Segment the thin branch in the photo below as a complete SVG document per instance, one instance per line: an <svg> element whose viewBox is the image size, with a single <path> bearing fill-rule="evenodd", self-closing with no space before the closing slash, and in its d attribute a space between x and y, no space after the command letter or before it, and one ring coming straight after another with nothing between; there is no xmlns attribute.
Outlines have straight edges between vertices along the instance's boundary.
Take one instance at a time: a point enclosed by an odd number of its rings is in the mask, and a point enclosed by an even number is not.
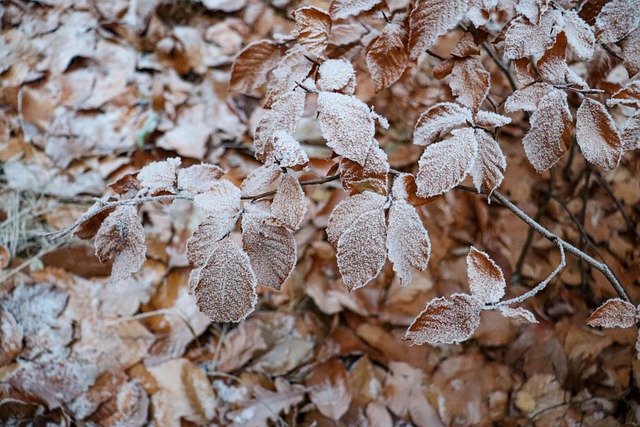
<svg viewBox="0 0 640 427"><path fill-rule="evenodd" d="M441 61L445 61L446 59L446 58L434 52L427 48L426 53L429 55Z"/></svg>
<svg viewBox="0 0 640 427"><path fill-rule="evenodd" d="M314 185L322 184L336 180L340 178L340 174L327 177L313 180L303 181L299 182L301 186ZM276 190L270 191L254 195L242 196L241 199L244 200L250 200L254 201L266 197L276 194Z"/></svg>
<svg viewBox="0 0 640 427"><path fill-rule="evenodd" d="M634 224L628 216L624 209L624 208L613 192L610 186L603 176L598 171L594 171L597 179L600 184L607 193L614 203L617 209L622 216L630 232L635 238L636 242L640 241L640 234L637 232Z"/></svg>
<svg viewBox="0 0 640 427"><path fill-rule="evenodd" d="M517 91L517 86L508 68L495 54L487 42L483 42L482 46L485 51L506 77L513 92Z"/></svg>
<svg viewBox="0 0 640 427"><path fill-rule="evenodd" d="M590 265L602 273L611 284L618 296L626 301L631 302L620 282L608 265L599 262L587 254L554 234L530 217L504 196L497 191L493 191L490 197L500 203L533 229L547 239L554 243L563 247L563 249ZM458 185L455 189L476 193L475 189L470 187Z"/></svg>

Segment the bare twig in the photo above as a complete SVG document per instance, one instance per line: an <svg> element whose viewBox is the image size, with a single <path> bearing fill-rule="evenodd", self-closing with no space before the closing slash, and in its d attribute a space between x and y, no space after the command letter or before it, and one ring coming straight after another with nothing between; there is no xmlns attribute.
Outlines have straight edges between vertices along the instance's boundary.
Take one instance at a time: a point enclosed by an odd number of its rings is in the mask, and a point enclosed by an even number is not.
<svg viewBox="0 0 640 427"><path fill-rule="evenodd" d="M634 237L637 242L640 241L640 235L637 231L634 224L628 216L624 209L624 208L613 192L610 186L604 177L598 171L594 171L596 177L598 181L602 187L607 193L616 206L616 208L622 216L630 232Z"/></svg>
<svg viewBox="0 0 640 427"><path fill-rule="evenodd" d="M517 91L517 86L508 68L495 54L487 42L482 43L483 48L505 76L506 77L513 92Z"/></svg>
<svg viewBox="0 0 640 427"><path fill-rule="evenodd" d="M447 59L440 55L428 49L427 48L426 53L429 55L441 61L445 61Z"/></svg>
<svg viewBox="0 0 640 427"><path fill-rule="evenodd" d="M334 175L327 177L313 180L305 181L301 181L300 184L302 186L323 184L329 182L339 179L340 174L336 174L338 175ZM241 199L244 200L250 200L254 201L266 197L276 194L276 190L262 193L255 195L242 196Z"/></svg>

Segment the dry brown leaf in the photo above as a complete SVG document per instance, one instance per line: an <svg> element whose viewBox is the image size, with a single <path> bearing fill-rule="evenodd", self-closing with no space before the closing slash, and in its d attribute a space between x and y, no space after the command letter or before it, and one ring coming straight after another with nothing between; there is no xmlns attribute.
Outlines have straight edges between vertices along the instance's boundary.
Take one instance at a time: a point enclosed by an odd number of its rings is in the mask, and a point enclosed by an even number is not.
<svg viewBox="0 0 640 427"><path fill-rule="evenodd" d="M116 398L116 411L109 416L101 420L101 425L108 427L118 427L122 426L131 427L141 427L148 424L149 397L140 383L136 381L130 381L122 385L118 390Z"/></svg>
<svg viewBox="0 0 640 427"><path fill-rule="evenodd" d="M472 246L467 257L467 271L471 293L481 301L486 304L498 302L504 295L506 284L502 270L494 262L487 253L478 250Z"/></svg>
<svg viewBox="0 0 640 427"><path fill-rule="evenodd" d="M265 151L268 162L276 162L282 168L290 168L296 171L299 171L306 167L309 161L307 153L303 150L298 141L289 134L284 131L278 131L273 133L271 141L267 145Z"/></svg>
<svg viewBox="0 0 640 427"><path fill-rule="evenodd" d="M372 9L382 3L382 0L332 0L330 5L329 12L333 20L338 20L347 18L350 16L357 15L361 13Z"/></svg>
<svg viewBox="0 0 640 427"><path fill-rule="evenodd" d="M455 61L452 71L449 84L453 94L458 102L472 110L474 113L478 111L482 103L488 94L490 86L490 76L489 72L485 70L479 58L475 57L469 57Z"/></svg>
<svg viewBox="0 0 640 427"><path fill-rule="evenodd" d="M186 254L189 264L198 266L202 266L206 264L207 260L218 242L229 234L233 227L231 220L228 214L221 212L214 212L202 221L187 242L186 249Z"/></svg>
<svg viewBox="0 0 640 427"><path fill-rule="evenodd" d="M256 158L261 161L266 161L269 153L267 150L268 145L276 132L281 131L291 134L295 131L298 121L302 117L304 110L306 95L302 90L293 90L277 97L277 101L273 102L270 109L266 110L259 122L254 135L254 145L256 153Z"/></svg>
<svg viewBox="0 0 640 427"><path fill-rule="evenodd" d="M322 55L328 43L329 34L331 30L331 18L328 13L318 8L311 6L306 6L293 11L292 15L296 21L295 27L291 34L296 38L298 42L310 51L317 55Z"/></svg>
<svg viewBox="0 0 640 427"><path fill-rule="evenodd" d="M197 194L194 198L194 204L198 207L208 212L215 213L225 213L230 216L240 209L241 192L239 188L234 185L231 181L226 180L216 181L211 183L211 189L203 193Z"/></svg>
<svg viewBox="0 0 640 427"><path fill-rule="evenodd" d="M138 173L137 178L143 188L147 188L150 194L155 194L163 192L175 193L176 189L177 169L180 166L181 162L180 158L171 158L166 160L158 162L154 162L142 168Z"/></svg>
<svg viewBox="0 0 640 427"><path fill-rule="evenodd" d="M618 165L623 151L623 147L620 135L612 118L603 104L589 98L585 98L577 112L576 129L576 141L580 147L585 158L590 162L606 170L612 170Z"/></svg>
<svg viewBox="0 0 640 427"><path fill-rule="evenodd" d="M409 62L408 50L407 46L408 40L408 32L405 20L400 18L396 23L394 18L394 22L388 23L378 37L367 47L366 60L367 66L376 85L376 93L390 86L400 78L408 66Z"/></svg>
<svg viewBox="0 0 640 427"><path fill-rule="evenodd" d="M608 300L603 304L587 319L586 323L591 326L596 327L600 327L611 328L615 327L628 328L634 326L638 319L638 310L630 303L618 298Z"/></svg>
<svg viewBox="0 0 640 427"><path fill-rule="evenodd" d="M189 279L189 286L190 292L194 297L201 312L215 322L237 322L245 318L253 311L257 301L256 287L257 283L256 277L251 267L248 255L236 244L228 238L222 241L213 249L205 265L193 271Z"/></svg>
<svg viewBox="0 0 640 427"><path fill-rule="evenodd" d="M440 136L449 132L455 127L473 122L472 115L470 110L457 104L448 102L438 103L421 114L414 129L413 142L415 144L425 146L435 142Z"/></svg>
<svg viewBox="0 0 640 427"><path fill-rule="evenodd" d="M628 118L622 133L621 137L624 150L631 150L640 148L640 111L635 113L632 117Z"/></svg>
<svg viewBox="0 0 640 427"><path fill-rule="evenodd" d="M499 308L501 313L504 317L516 319L515 320L520 323L539 323L532 312L528 310L521 307L513 308L503 306Z"/></svg>
<svg viewBox="0 0 640 427"><path fill-rule="evenodd" d="M216 181L224 175L224 171L218 166L210 164L201 164L195 165L182 169L178 171L177 185L179 190L187 191L196 194L203 193L213 189L215 186L214 182Z"/></svg>
<svg viewBox="0 0 640 427"><path fill-rule="evenodd" d="M407 286L412 280L412 269L425 270L429 261L431 250L431 243L428 234L416 209L404 200L398 199L393 201L389 210L388 218L387 241L388 258L393 264L393 268L400 280L401 286Z"/></svg>
<svg viewBox="0 0 640 427"><path fill-rule="evenodd" d="M480 312L483 304L475 297L465 294L452 294L450 299L436 298L430 301L425 308L414 320L405 334L405 338L410 340L415 344L421 345L426 343L433 344L439 343L450 344L459 343L470 338L480 323Z"/></svg>
<svg viewBox="0 0 640 427"><path fill-rule="evenodd" d="M364 165L362 165L346 158L341 159L339 165L340 175L340 179L344 189L352 196L367 191L371 191L385 196L387 192L387 179L389 171L389 165L387 161L387 154L376 144L372 145Z"/></svg>
<svg viewBox="0 0 640 427"><path fill-rule="evenodd" d="M585 60L590 60L594 53L595 43L595 36L589 25L583 20L575 10L568 10L563 13L564 23L563 30L567 38L568 43L578 58Z"/></svg>
<svg viewBox="0 0 640 427"><path fill-rule="evenodd" d="M556 35L561 31L563 19L560 11L551 9L545 12L542 16L539 24L533 24L523 17L519 17L511 21L505 33L505 48L504 55L506 59L517 59L539 54L547 50L551 47L555 40Z"/></svg>
<svg viewBox="0 0 640 427"><path fill-rule="evenodd" d="M428 49L436 42L438 38L446 33L457 25L459 21L463 18L468 9L468 3L464 1L434 0L417 0L413 6L410 15L410 26L409 45L410 59L415 60L427 49Z"/></svg>
<svg viewBox="0 0 640 427"><path fill-rule="evenodd" d="M281 224L292 230L298 229L307 211L307 206L305 194L297 178L291 175L285 175L279 185L271 207L271 213Z"/></svg>
<svg viewBox="0 0 640 427"><path fill-rule="evenodd" d="M371 191L366 191L360 194L357 194L342 201L338 204L332 213L326 230L329 242L336 248L340 238L355 222L360 216L368 212L383 208L388 198L384 196Z"/></svg>
<svg viewBox="0 0 640 427"><path fill-rule="evenodd" d="M522 141L526 156L539 173L548 169L556 163L566 151L571 142L572 122L571 114L567 102L567 96L563 91L554 90L542 98L538 105L538 109L533 112L530 120L531 128Z"/></svg>
<svg viewBox="0 0 640 427"><path fill-rule="evenodd" d="M323 62L318 69L319 77L317 81L318 88L322 91L335 92L339 92L348 95L353 95L356 84L355 71L351 62L343 59L330 59Z"/></svg>
<svg viewBox="0 0 640 427"><path fill-rule="evenodd" d="M618 104L629 105L640 107L640 80L633 80L624 87L617 92L613 94L611 98L607 101L607 105L611 107Z"/></svg>
<svg viewBox="0 0 640 427"><path fill-rule="evenodd" d="M474 185L479 192L483 190L490 195L501 183L504 178L504 172L507 166L505 157L497 141L485 131L477 128L475 132L478 148L478 155L474 164L470 171Z"/></svg>
<svg viewBox="0 0 640 427"><path fill-rule="evenodd" d="M253 170L244 180L241 185L241 196L254 196L262 192L266 191L266 188L278 179L282 173L281 169L278 165L272 164L265 164Z"/></svg>
<svg viewBox="0 0 640 427"><path fill-rule="evenodd" d="M614 0L609 2L602 8L595 21L596 37L598 43L616 43L637 28L640 23L640 3L636 0Z"/></svg>
<svg viewBox="0 0 640 427"><path fill-rule="evenodd" d="M235 60L231 71L230 86L230 90L245 93L251 93L267 81L267 75L278 63L282 55L282 48L273 42L266 40L261 40L248 45L243 49Z"/></svg>
<svg viewBox="0 0 640 427"><path fill-rule="evenodd" d="M621 52L625 67L629 75L635 75L640 72L640 27L639 27L623 39L620 44Z"/></svg>
<svg viewBox="0 0 640 427"><path fill-rule="evenodd" d="M345 414L349 407L352 398L347 375L344 365L338 359L331 359L329 361L316 365L307 377L305 383L309 390L309 396L311 401L322 414L336 421L340 419Z"/></svg>
<svg viewBox="0 0 640 427"><path fill-rule="evenodd" d="M504 105L504 110L508 113L515 112L520 110L533 111L537 109L540 102L546 95L554 91L552 86L545 83L534 83L516 91L508 97Z"/></svg>
<svg viewBox="0 0 640 427"><path fill-rule="evenodd" d="M0 307L0 365L7 365L16 358L22 349L23 331L22 327L17 322L13 315L8 311Z"/></svg>
<svg viewBox="0 0 640 427"><path fill-rule="evenodd" d="M126 279L141 268L146 258L145 234L135 206L125 206L118 206L103 222L95 238L96 254L102 263L108 260L113 260L111 281L114 282Z"/></svg>
<svg viewBox="0 0 640 427"><path fill-rule="evenodd" d="M419 161L419 169L415 179L418 189L417 196L425 198L434 196L444 193L462 182L473 166L478 154L478 146L473 129L466 128L454 130L450 139L431 145L426 148Z"/></svg>

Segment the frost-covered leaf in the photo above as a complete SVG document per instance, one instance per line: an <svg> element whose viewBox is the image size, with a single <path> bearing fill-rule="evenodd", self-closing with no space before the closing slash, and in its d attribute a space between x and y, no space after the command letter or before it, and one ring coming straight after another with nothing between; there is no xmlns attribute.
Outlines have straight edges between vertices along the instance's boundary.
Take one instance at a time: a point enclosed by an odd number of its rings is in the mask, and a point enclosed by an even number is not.
<svg viewBox="0 0 640 427"><path fill-rule="evenodd" d="M506 284L502 270L494 262L487 253L478 250L472 246L467 257L467 271L471 293L481 301L486 304L498 302L504 296Z"/></svg>
<svg viewBox="0 0 640 427"><path fill-rule="evenodd" d="M640 23L640 0L614 0L607 3L602 9L595 22L596 36L598 43L614 43L620 40L637 28Z"/></svg>
<svg viewBox="0 0 640 427"><path fill-rule="evenodd" d="M428 233L424 226L422 221L415 208L404 200L400 199L393 201L389 210L388 218L387 241L388 258L393 264L393 268L400 281L401 286L405 286L410 283L412 276L412 267L422 271L426 269L430 257L431 245Z"/></svg>
<svg viewBox="0 0 640 427"><path fill-rule="evenodd" d="M272 71L268 83L268 89L266 99L264 105L265 108L271 108L274 103L281 99L282 96L296 89L297 93L302 94L302 109L304 105L305 92L297 87L297 84L305 81L312 71L314 64L307 57L307 52L305 48L301 46L296 46L289 49L285 56L281 59L278 65Z"/></svg>
<svg viewBox="0 0 640 427"><path fill-rule="evenodd" d="M456 26L466 13L468 9L468 1L434 0L417 0L413 6L410 15L410 28L409 43L410 59L415 60L422 53L436 42L438 38Z"/></svg>
<svg viewBox="0 0 640 427"><path fill-rule="evenodd" d="M632 117L628 118L624 129L622 133L622 142L624 150L631 150L640 148L640 111L637 111Z"/></svg>
<svg viewBox="0 0 640 427"><path fill-rule="evenodd" d="M126 206L119 206L104 220L96 236L95 241L96 254L101 262L113 261L111 281L116 282L127 278L140 269L145 260L146 256L145 234L135 206Z"/></svg>
<svg viewBox="0 0 640 427"><path fill-rule="evenodd" d="M478 146L478 155L474 164L470 171L474 185L479 192L483 189L490 195L501 183L504 178L504 171L506 168L506 159L499 145L495 139L485 131L480 129L476 129L475 133Z"/></svg>
<svg viewBox="0 0 640 427"><path fill-rule="evenodd" d="M349 408L351 400L351 395L347 373L343 364L338 360L334 358L326 362L316 365L305 379L305 384L309 390L309 398L321 414L337 422L346 412Z"/></svg>
<svg viewBox="0 0 640 427"><path fill-rule="evenodd" d="M296 25L291 34L297 39L299 43L315 54L320 56L324 51L328 42L329 33L331 28L331 18L327 12L312 6L306 6L293 11L292 15L296 21Z"/></svg>
<svg viewBox="0 0 640 427"><path fill-rule="evenodd" d="M604 105L590 98L585 98L577 112L576 129L576 140L585 158L590 162L606 170L612 170L618 165L623 151L622 142L615 124Z"/></svg>
<svg viewBox="0 0 640 427"><path fill-rule="evenodd" d="M267 187L278 179L282 173L280 167L274 164L266 164L255 169L246 177L241 186L241 190L242 196L246 196L255 195L261 192L264 192Z"/></svg>
<svg viewBox="0 0 640 427"><path fill-rule="evenodd" d="M262 40L247 45L239 54L235 60L231 71L230 86L230 90L245 93L251 93L257 88L266 82L269 71L275 67L278 63L282 54L282 48L273 42L266 40Z"/></svg>
<svg viewBox="0 0 640 427"><path fill-rule="evenodd" d="M297 230L306 213L307 209L305 194L297 178L291 175L285 175L279 185L271 207L271 213L281 224L292 230Z"/></svg>
<svg viewBox="0 0 640 427"><path fill-rule="evenodd" d="M608 300L603 304L588 318L586 322L589 326L611 328L615 327L628 328L634 326L638 319L638 311L634 305L628 302L618 298Z"/></svg>
<svg viewBox="0 0 640 427"><path fill-rule="evenodd" d="M189 281L189 290L194 297L200 311L215 322L237 322L247 317L254 309L257 299L257 295L255 290L257 282L251 267L248 255L235 243L227 238L214 247L205 266L192 271Z"/></svg>
<svg viewBox="0 0 640 427"><path fill-rule="evenodd" d="M453 138L428 146L419 160L419 169L415 179L418 189L417 196L426 198L444 193L462 182L473 166L478 153L478 147L473 129L457 129L452 132Z"/></svg>
<svg viewBox="0 0 640 427"><path fill-rule="evenodd" d="M196 194L205 192L213 188L217 180L224 175L224 171L218 166L210 164L201 164L178 170L178 182L177 180L178 189L190 192Z"/></svg>
<svg viewBox="0 0 640 427"><path fill-rule="evenodd" d="M249 256L251 266L260 285L269 287L279 290L288 277L295 266L297 260L296 253L296 242L291 232L282 226L269 223L269 217L258 211L254 212L249 210L243 215L242 224L243 247Z"/></svg>
<svg viewBox="0 0 640 427"><path fill-rule="evenodd" d="M408 50L406 46L408 41L408 32L406 26L403 22L392 22L387 24L375 41L369 45L366 55L366 60L367 66L376 85L376 93L390 86L400 78L408 66L409 62Z"/></svg>
<svg viewBox="0 0 640 427"><path fill-rule="evenodd" d="M329 8L329 12L333 20L344 19L372 9L381 3L383 0L332 0Z"/></svg>
<svg viewBox="0 0 640 427"><path fill-rule="evenodd" d="M143 187L147 188L150 194L156 194L162 192L166 192L175 193L176 181L176 168L181 165L181 160L178 158L171 158L166 160L158 162L154 162L142 168L138 173L137 178L141 185Z"/></svg>
<svg viewBox="0 0 640 427"><path fill-rule="evenodd" d="M259 122L254 135L254 145L256 158L261 161L266 161L268 156L267 147L272 140L276 132L284 132L292 135L296 128L297 124L304 112L306 94L301 90L293 90L278 97L277 101L272 104L270 109L266 110Z"/></svg>
<svg viewBox="0 0 640 427"><path fill-rule="evenodd" d="M291 409L305 400L305 388L298 384L290 385L283 377L277 377L274 382L276 390L275 391L256 385L253 388L253 394L255 398L242 402L241 408L226 413L226 418L233 421L235 426L259 427L272 425L277 423L281 418L280 413L288 414Z"/></svg>
<svg viewBox="0 0 640 427"><path fill-rule="evenodd" d="M475 57L469 57L455 61L452 71L449 84L453 94L459 103L469 108L474 112L478 111L482 103L488 94L490 85L490 74L484 68L479 58Z"/></svg>
<svg viewBox="0 0 640 427"><path fill-rule="evenodd" d="M281 168L290 168L297 171L301 170L308 164L309 160L307 153L302 148L298 141L289 134L284 131L276 131L273 135L265 150L267 162L277 162Z"/></svg>
<svg viewBox="0 0 640 427"><path fill-rule="evenodd" d="M512 308L505 306L499 308L501 313L504 317L516 319L515 320L520 323L539 323L532 312L528 310L521 307Z"/></svg>
<svg viewBox="0 0 640 427"><path fill-rule="evenodd" d="M434 142L442 135L449 132L454 127L473 122L471 111L466 108L454 103L445 102L434 105L423 113L418 120L414 129L413 143L417 145L428 145Z"/></svg>
<svg viewBox="0 0 640 427"><path fill-rule="evenodd" d="M436 298L430 301L425 308L414 320L405 334L405 338L409 339L415 344L421 345L425 343L433 344L440 343L448 344L459 343L470 338L480 323L481 302L474 297L466 294L452 294L450 299Z"/></svg>
<svg viewBox="0 0 640 427"><path fill-rule="evenodd" d="M327 141L327 145L337 153L360 164L364 164L374 140L375 128L373 119L369 107L356 97L337 93L321 92L318 96L318 108L321 131Z"/></svg>
<svg viewBox="0 0 640 427"><path fill-rule="evenodd" d="M579 59L588 60L594 55L595 37L589 25L579 16L577 12L573 10L569 10L564 12L563 16L564 20L563 30L566 36L569 45Z"/></svg>
<svg viewBox="0 0 640 427"><path fill-rule="evenodd" d="M555 40L556 35L561 31L563 20L561 12L554 10L548 10L541 17L540 25L532 23L522 16L512 20L505 34L504 58L508 59L515 59L522 58L542 53L551 47Z"/></svg>
<svg viewBox="0 0 640 427"><path fill-rule="evenodd" d="M521 0L516 3L515 9L517 13L525 16L530 22L535 24L539 24L541 16L548 8L549 0Z"/></svg>
<svg viewBox="0 0 640 427"><path fill-rule="evenodd" d="M339 239L346 230L351 227L358 217L368 212L374 211L383 208L387 201L387 197L371 191L366 191L360 194L357 194L342 201L338 204L330 216L326 230L329 242L337 248Z"/></svg>
<svg viewBox="0 0 640 427"><path fill-rule="evenodd" d="M607 100L607 105L611 107L618 104L629 105L633 105L640 108L640 80L634 80L629 83L622 89L612 95L611 99Z"/></svg>
<svg viewBox="0 0 640 427"><path fill-rule="evenodd" d="M199 194L194 197L194 202L196 206L208 212L224 212L230 215L240 209L240 203L241 191L234 184L227 180L216 181L209 191Z"/></svg>
<svg viewBox="0 0 640 427"><path fill-rule="evenodd" d="M186 249L186 254L189 264L201 266L205 264L209 256L219 241L228 235L233 225L228 214L223 212L214 212L202 221L187 242Z"/></svg>
<svg viewBox="0 0 640 427"><path fill-rule="evenodd" d="M571 142L571 126L572 118L567 102L567 96L563 91L554 90L541 99L538 105L538 109L533 112L530 120L531 128L522 141L526 156L538 172L545 171L555 164L562 156Z"/></svg>
<svg viewBox="0 0 640 427"><path fill-rule="evenodd" d="M320 76L317 82L318 88L323 91L334 92L340 92L351 96L355 90L356 81L355 76L355 71L351 62L343 59L330 59L323 62L318 71Z"/></svg>
<svg viewBox="0 0 640 427"><path fill-rule="evenodd" d="M386 153L376 144L372 145L363 166L349 159L344 158L339 162L340 178L343 187L351 196L366 191L372 191L384 195L387 193L387 178L389 171L389 166Z"/></svg>
<svg viewBox="0 0 640 427"><path fill-rule="evenodd" d="M536 64L538 70L543 79L555 84L561 83L574 84L584 87L588 86L586 82L575 73L566 63L567 38L564 32L561 32L556 38L554 45L548 50L544 54Z"/></svg>
<svg viewBox="0 0 640 427"><path fill-rule="evenodd" d="M7 365L17 357L22 349L23 333L22 327L17 323L15 318L12 313L0 306L0 364Z"/></svg>
<svg viewBox="0 0 640 427"><path fill-rule="evenodd" d="M359 216L353 223L339 238L337 248L337 264L345 285L350 292L362 287L378 276L387 258L386 245L386 226L384 209L380 207Z"/></svg>
<svg viewBox="0 0 640 427"><path fill-rule="evenodd" d="M465 58L471 56L480 56L480 50L476 44L472 34L468 32L465 32L460 40L459 40L451 51L451 55L455 57L460 59Z"/></svg>
<svg viewBox="0 0 640 427"><path fill-rule="evenodd" d="M623 39L620 44L622 59L629 75L632 76L640 72L640 27L639 27Z"/></svg>
<svg viewBox="0 0 640 427"><path fill-rule="evenodd" d="M411 205L415 207L422 206L435 200L435 197L429 198L422 198L417 195L417 186L414 175L409 174L401 174L395 178L392 188L392 195L393 199L405 200Z"/></svg>
<svg viewBox="0 0 640 427"><path fill-rule="evenodd" d="M509 113L522 110L533 111L537 109L540 101L548 94L555 90L551 85L544 83L534 83L516 91L508 97L504 105L505 112Z"/></svg>
<svg viewBox="0 0 640 427"><path fill-rule="evenodd" d="M502 127L512 122L511 118L493 112L481 110L476 113L475 118L475 122L476 126L485 127L483 128L492 127Z"/></svg>

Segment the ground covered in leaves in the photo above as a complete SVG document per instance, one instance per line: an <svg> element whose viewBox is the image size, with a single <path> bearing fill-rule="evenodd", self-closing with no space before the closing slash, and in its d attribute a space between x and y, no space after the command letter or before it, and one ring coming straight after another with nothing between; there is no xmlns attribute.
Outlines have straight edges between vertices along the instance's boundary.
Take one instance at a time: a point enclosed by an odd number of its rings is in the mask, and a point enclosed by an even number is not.
<svg viewBox="0 0 640 427"><path fill-rule="evenodd" d="M595 329L584 324L597 305L616 295L603 275L568 255L568 266L544 291L524 304L540 323L522 325L495 312L485 312L472 339L460 345L414 346L402 339L408 326L431 298L469 292L465 259L471 245L489 253L505 274L508 297L520 295L546 277L560 262L558 247L533 233L509 211L477 194L453 191L418 209L431 237L432 252L427 271L413 273L413 280L403 287L388 262L379 277L366 287L349 293L339 275L334 248L324 234L330 213L346 195L338 180L304 187L309 203L301 229L296 234L298 265L280 291L258 286L258 309L240 324L213 323L199 311L186 286L191 268L185 255L186 241L204 216L190 201L142 205L148 257L140 272L123 281L108 280L112 265L99 262L92 244L74 237L52 240L38 233L68 228L115 180L154 161L180 156L184 166L206 162L219 165L236 185L260 164L253 158L252 133L262 113L262 97L229 93L230 66L245 44L292 31L294 2L246 0L37 1L11 0L0 5L0 159L2 166L0 189L0 425L30 424L125 426L233 425L510 426L615 426L640 423L640 365L634 349L637 332L631 329ZM611 266L634 302L640 301L640 194L639 185L640 155L627 151L619 167L606 173L587 164L575 148L551 170L538 175L522 151L523 113L516 113L512 124L500 129L500 143L509 164L500 191L551 231ZM410 143L413 127L422 112L438 102L453 100L449 89L431 76L440 59L425 54L393 87L377 92L363 59L356 61L357 95L392 124L376 136L394 169L414 166L423 149ZM304 116L294 135L309 155L309 167L297 175L302 181L326 177L333 164L312 111ZM584 77L618 88L621 65L608 62L580 71ZM490 95L501 101L510 95L505 77L491 60L484 62L496 88ZM337 47L345 52L362 48L358 41L371 29L363 25L343 29L356 35ZM445 57L461 36L454 31L433 49ZM389 1L390 9L406 7L406 1ZM328 10L328 2L314 1L314 5Z"/></svg>

